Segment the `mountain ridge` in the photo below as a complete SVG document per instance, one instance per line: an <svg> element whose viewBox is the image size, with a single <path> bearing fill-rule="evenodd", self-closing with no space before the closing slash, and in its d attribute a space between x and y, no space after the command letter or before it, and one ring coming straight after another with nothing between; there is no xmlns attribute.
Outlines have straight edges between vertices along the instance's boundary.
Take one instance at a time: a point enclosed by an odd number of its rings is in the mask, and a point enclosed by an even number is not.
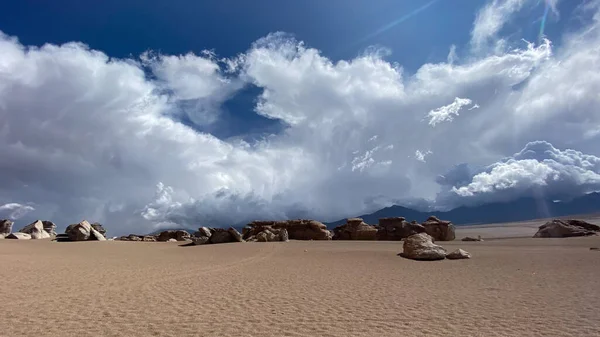
<svg viewBox="0 0 600 337"><path fill-rule="evenodd" d="M508 202L500 202L484 204L476 206L461 206L448 211L427 211L423 212L397 205L386 207L372 213L357 216L369 224L377 224L379 218L392 217L405 217L408 221L415 220L422 223L430 216L436 216L441 219L452 221L456 225L471 225L496 223L531 220L535 219L585 214L600 212L600 193L595 192L564 202L555 202L550 199L538 199L527 197L521 198ZM336 221L324 223L329 228L333 228L347 222L345 218Z"/></svg>

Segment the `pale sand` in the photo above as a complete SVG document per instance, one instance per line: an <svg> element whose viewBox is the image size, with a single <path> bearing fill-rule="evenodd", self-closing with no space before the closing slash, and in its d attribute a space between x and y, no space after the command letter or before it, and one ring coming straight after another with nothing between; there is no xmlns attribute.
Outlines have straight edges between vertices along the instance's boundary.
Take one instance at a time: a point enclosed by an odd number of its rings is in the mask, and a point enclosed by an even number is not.
<svg viewBox="0 0 600 337"><path fill-rule="evenodd" d="M182 247L180 243L104 242L61 243L46 241L0 240L0 270L1 336L344 336L600 336L600 252L588 249L600 245L600 237L563 239L514 239L440 243L449 250L461 247L474 255L470 260L422 262L408 260L395 255L402 250L400 242L333 242L243 243ZM464 232L474 229L460 229L459 240ZM502 235L506 228L495 230Z"/></svg>

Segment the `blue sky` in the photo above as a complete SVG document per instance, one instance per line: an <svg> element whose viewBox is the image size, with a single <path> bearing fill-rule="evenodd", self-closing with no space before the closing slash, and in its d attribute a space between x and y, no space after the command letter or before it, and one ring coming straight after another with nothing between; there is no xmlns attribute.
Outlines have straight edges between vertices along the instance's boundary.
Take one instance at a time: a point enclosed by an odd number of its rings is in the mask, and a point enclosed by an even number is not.
<svg viewBox="0 0 600 337"><path fill-rule="evenodd" d="M536 0L495 0L269 1L70 1L48 2L4 1L0 17L0 118L6 121L2 141L5 161L0 171L13 180L0 180L0 212L46 218L56 216L108 221L155 226L171 222L189 226L204 221L228 223L264 216L282 218L300 214L326 220L359 214L395 203L414 203L445 207L509 199L529 194L543 186L548 195L576 195L600 188L600 169L596 163L600 130L594 108L596 77L588 75L594 66L598 1ZM19 167L51 167L24 174ZM539 39L542 22L549 43ZM92 130L102 130L103 138L91 137ZM525 157L517 155L528 148L534 153Z"/></svg>

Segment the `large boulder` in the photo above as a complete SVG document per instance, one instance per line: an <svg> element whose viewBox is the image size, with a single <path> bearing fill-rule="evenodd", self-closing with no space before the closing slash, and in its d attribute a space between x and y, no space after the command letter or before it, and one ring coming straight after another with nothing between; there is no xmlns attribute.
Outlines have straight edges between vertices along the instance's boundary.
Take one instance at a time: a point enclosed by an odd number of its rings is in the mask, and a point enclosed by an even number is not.
<svg viewBox="0 0 600 337"><path fill-rule="evenodd" d="M91 231L93 229L91 225L88 221L84 220L78 224L74 224L67 227L66 233L71 241L86 241L90 239Z"/></svg>
<svg viewBox="0 0 600 337"><path fill-rule="evenodd" d="M281 228L279 234L279 241L286 242L290 241L289 240L289 235L287 229L283 228Z"/></svg>
<svg viewBox="0 0 600 337"><path fill-rule="evenodd" d="M197 232L195 232L193 236L198 237L210 237L212 234L210 228L206 227L200 227Z"/></svg>
<svg viewBox="0 0 600 337"><path fill-rule="evenodd" d="M187 231L183 230L165 230L167 231L163 231L157 236L157 241L163 242L167 242L171 239L173 239L177 241L183 241L190 240L191 236Z"/></svg>
<svg viewBox="0 0 600 337"><path fill-rule="evenodd" d="M231 226L228 230L228 231L236 242L243 242L242 234L234 228L232 227Z"/></svg>
<svg viewBox="0 0 600 337"><path fill-rule="evenodd" d="M390 217L386 218L380 218L378 226L376 226L377 232L376 236L377 240L388 241L399 241L404 239L412 235L425 232L425 228L419 224L415 221L411 222L406 221L404 217Z"/></svg>
<svg viewBox="0 0 600 337"><path fill-rule="evenodd" d="M103 225L97 222L91 224L92 228L94 229L101 234L106 237L106 230L103 226Z"/></svg>
<svg viewBox="0 0 600 337"><path fill-rule="evenodd" d="M101 241L105 241L107 240L106 237L94 228L92 227L90 230L90 235L89 239L92 240Z"/></svg>
<svg viewBox="0 0 600 337"><path fill-rule="evenodd" d="M348 218L346 224L334 228L333 233L333 240L376 240L378 231L375 226L371 226L367 224L360 218Z"/></svg>
<svg viewBox="0 0 600 337"><path fill-rule="evenodd" d="M12 232L13 221L7 219L3 219L1 220L0 221L0 238L6 237L8 235Z"/></svg>
<svg viewBox="0 0 600 337"><path fill-rule="evenodd" d="M210 239L210 237L204 236L192 236L191 239L194 245L201 245L208 244Z"/></svg>
<svg viewBox="0 0 600 337"><path fill-rule="evenodd" d="M441 220L434 216L430 216L422 225L425 229L425 232L431 236L434 241L452 241L456 239L455 230L455 226L449 221Z"/></svg>
<svg viewBox="0 0 600 337"><path fill-rule="evenodd" d="M52 221L44 220L42 222L44 230L52 236L50 237L54 237L57 235L56 230L57 227Z"/></svg>
<svg viewBox="0 0 600 337"><path fill-rule="evenodd" d="M30 235L26 233L19 232L15 232L10 234L5 237L7 239L14 239L23 240L27 240L31 239L31 235Z"/></svg>
<svg viewBox="0 0 600 337"><path fill-rule="evenodd" d="M213 244L228 243L238 241L234 237L229 230L221 228L211 228L211 235L209 239L209 242Z"/></svg>
<svg viewBox="0 0 600 337"><path fill-rule="evenodd" d="M579 220L566 220L554 219L540 226L538 231L534 236L534 238L556 238L573 237L595 235L600 231L600 226Z"/></svg>
<svg viewBox="0 0 600 337"><path fill-rule="evenodd" d="M47 239L52 238L50 234L44 230L43 222L39 220L38 220L21 229L19 232L29 234L31 237L31 239Z"/></svg>
<svg viewBox="0 0 600 337"><path fill-rule="evenodd" d="M298 219L297 220L275 221L255 221L249 224L244 231L243 239L246 240L251 237L255 237L261 232L268 230L273 234L278 235L281 229L286 229L288 233L288 238L295 240L331 240L333 235L323 223L314 220Z"/></svg>
<svg viewBox="0 0 600 337"><path fill-rule="evenodd" d="M404 240L403 251L400 255L408 259L421 260L442 260L446 258L446 250L442 247L433 243L431 236L426 233L419 233L410 236Z"/></svg>

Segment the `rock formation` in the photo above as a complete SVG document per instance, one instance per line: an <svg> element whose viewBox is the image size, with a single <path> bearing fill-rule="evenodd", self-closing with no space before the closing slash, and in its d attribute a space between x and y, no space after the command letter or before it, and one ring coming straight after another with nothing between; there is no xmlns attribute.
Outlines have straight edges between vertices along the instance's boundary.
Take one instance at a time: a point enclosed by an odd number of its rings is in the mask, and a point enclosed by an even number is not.
<svg viewBox="0 0 600 337"><path fill-rule="evenodd" d="M31 239L31 235L30 235L26 233L19 232L15 232L10 234L5 237L7 239L14 239L23 240L27 240Z"/></svg>
<svg viewBox="0 0 600 337"><path fill-rule="evenodd" d="M296 240L332 240L332 233L327 229L325 225L320 222L313 220L297 219L299 220L273 221L255 221L249 224L243 231L244 232L243 237L246 241L254 241L249 239L253 237L256 238L259 233L267 230L276 236L279 235L281 229L286 229L289 239Z"/></svg>
<svg viewBox="0 0 600 337"><path fill-rule="evenodd" d="M476 237L478 238L469 237L465 237L460 241L484 241L481 237L481 236Z"/></svg>
<svg viewBox="0 0 600 337"><path fill-rule="evenodd" d="M106 238L98 231L87 221L83 220L81 223L69 225L65 231L70 241L85 241L89 240L106 241Z"/></svg>
<svg viewBox="0 0 600 337"><path fill-rule="evenodd" d="M196 245L211 244L215 244L237 242L243 242L242 235L235 228L231 227L227 229L221 228L216 228L200 227L198 231L193 234L195 235L191 237L192 242Z"/></svg>
<svg viewBox="0 0 600 337"><path fill-rule="evenodd" d="M12 231L13 222L7 219L4 219L0 220L0 238L3 238L9 235Z"/></svg>
<svg viewBox="0 0 600 337"><path fill-rule="evenodd" d="M446 255L447 260L448 259L467 259L471 258L471 254L461 249L458 249Z"/></svg>
<svg viewBox="0 0 600 337"><path fill-rule="evenodd" d="M399 241L408 237L412 235L425 232L425 228L421 225L414 221L410 223L406 221L404 217L392 217L388 218L379 218L379 226L376 226L377 231L376 236L377 240L388 241Z"/></svg>
<svg viewBox="0 0 600 337"><path fill-rule="evenodd" d="M348 218L346 224L334 228L333 240L376 240L378 231L375 226L371 226L367 224L360 218Z"/></svg>
<svg viewBox="0 0 600 337"><path fill-rule="evenodd" d="M571 237L595 235L600 232L600 226L579 220L566 220L554 219L540 226L538 231L534 236L534 238L558 238Z"/></svg>
<svg viewBox="0 0 600 337"><path fill-rule="evenodd" d="M400 255L406 258L417 260L442 260L446 258L446 250L442 247L433 243L431 236L426 233L419 233L410 236L404 240L403 251Z"/></svg>
<svg viewBox="0 0 600 337"><path fill-rule="evenodd" d="M51 221L46 220L42 220L43 228L46 232L50 234L51 237L56 237L57 233L56 232L56 228L57 226Z"/></svg>
<svg viewBox="0 0 600 337"><path fill-rule="evenodd" d="M455 238L455 226L449 221L445 221L441 220L434 216L430 216L422 225L425 229L425 232L431 236L434 241L453 241Z"/></svg>
<svg viewBox="0 0 600 337"><path fill-rule="evenodd" d="M103 226L103 225L97 222L91 224L92 228L93 228L101 234L106 237L106 230Z"/></svg>
<svg viewBox="0 0 600 337"><path fill-rule="evenodd" d="M160 233L157 238L157 241L163 242L167 242L168 240L173 239L177 241L183 241L190 240L191 236L187 231L183 230L167 230Z"/></svg>
<svg viewBox="0 0 600 337"><path fill-rule="evenodd" d="M31 237L31 239L47 239L51 238L51 236L44 228L43 222L39 220L38 220L21 229L19 232L29 234Z"/></svg>

